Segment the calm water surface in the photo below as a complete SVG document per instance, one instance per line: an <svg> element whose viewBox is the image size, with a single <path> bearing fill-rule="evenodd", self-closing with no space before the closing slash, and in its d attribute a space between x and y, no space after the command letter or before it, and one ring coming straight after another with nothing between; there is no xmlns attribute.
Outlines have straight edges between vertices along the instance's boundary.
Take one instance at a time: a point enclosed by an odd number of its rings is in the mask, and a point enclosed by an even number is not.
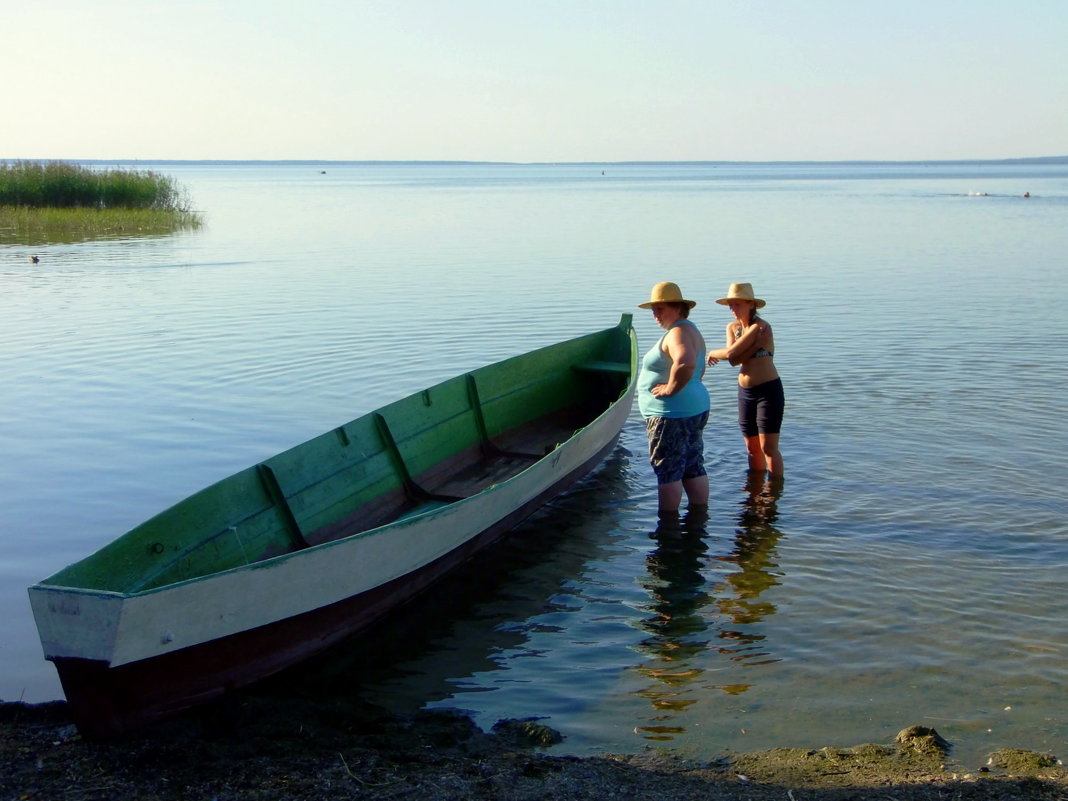
<svg viewBox="0 0 1068 801"><path fill-rule="evenodd" d="M485 729L502 717L540 716L567 736L558 753L638 750L653 744L703 756L723 750L886 741L907 724L935 725L965 761L1004 745L1068 752L1068 591L1066 368L1068 361L1068 165L368 165L170 164L157 167L185 185L208 221L203 229L170 237L28 247L0 242L0 607L0 699L38 701L62 697L52 666L43 661L24 589L198 488L382 404L473 366L608 325L633 310L643 350L661 333L636 306L656 281L675 280L700 303L691 318L718 344L730 312L712 303L732 281L749 280L767 301L789 404L782 442L789 475L781 487L748 482L734 416L734 371L724 363L708 370L714 412L706 438L713 496L707 519L660 526L641 420L635 413L605 468L523 526L522 535L479 566L481 582L443 588L457 603L396 652L396 661L355 672L362 643L321 669L396 710L443 705L468 709Z"/></svg>

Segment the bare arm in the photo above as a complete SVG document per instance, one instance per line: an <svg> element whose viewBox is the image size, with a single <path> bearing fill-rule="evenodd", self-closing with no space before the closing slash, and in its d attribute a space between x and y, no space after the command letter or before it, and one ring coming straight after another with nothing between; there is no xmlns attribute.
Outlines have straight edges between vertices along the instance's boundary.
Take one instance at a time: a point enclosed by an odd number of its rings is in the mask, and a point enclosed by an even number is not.
<svg viewBox="0 0 1068 801"><path fill-rule="evenodd" d="M661 397L673 395L682 390L695 374L699 352L678 327L671 330L665 338L664 349L673 362L671 368L667 383L654 385L650 390L654 396Z"/></svg>
<svg viewBox="0 0 1068 801"><path fill-rule="evenodd" d="M727 342L726 347L710 351L708 355L708 362L711 366L721 360L726 360L732 365L738 365L750 358L761 346L761 341L768 328L767 324L761 320L747 326L742 335L737 334L738 323L732 323L727 326L726 338Z"/></svg>

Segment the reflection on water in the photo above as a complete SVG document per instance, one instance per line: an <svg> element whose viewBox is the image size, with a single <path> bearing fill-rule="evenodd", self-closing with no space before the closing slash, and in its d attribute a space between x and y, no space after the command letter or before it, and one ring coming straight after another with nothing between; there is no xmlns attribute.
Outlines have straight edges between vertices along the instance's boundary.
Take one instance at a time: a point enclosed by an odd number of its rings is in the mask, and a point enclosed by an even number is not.
<svg viewBox="0 0 1068 801"><path fill-rule="evenodd" d="M38 248L99 242L122 244L129 241L162 239L185 231L196 226L177 222L154 222L148 225L125 226L119 224L91 229L42 226L38 227L30 227L23 225L5 225L6 220L0 219L0 245L13 247Z"/></svg>
<svg viewBox="0 0 1068 801"><path fill-rule="evenodd" d="M0 246L43 247L83 243L162 238L179 233L198 229L203 222L196 213L152 209L36 208L0 206Z"/></svg>
<svg viewBox="0 0 1068 801"><path fill-rule="evenodd" d="M653 681L637 693L649 701L656 713L651 723L637 728L647 740L669 740L687 730L680 718L704 690L717 690L734 696L749 690L749 683L708 684L716 662L704 652L713 650L729 661L752 667L777 661L763 646L764 636L748 628L776 612L774 604L757 600L763 591L779 583L774 548L781 534L775 527L777 504L783 488L782 478L766 479L763 473L752 472L747 475L732 550L724 555L709 555L707 509L688 510L684 515L661 513L655 531L650 535L658 545L646 558L647 576L640 582L653 598L647 609L653 613L639 624L650 636L642 640L638 649L651 658L635 670ZM716 584L705 574L716 561L738 566Z"/></svg>
<svg viewBox="0 0 1068 801"><path fill-rule="evenodd" d="M713 603L702 569L708 547L705 541L707 509L693 509L682 515L666 512L660 513L656 530L651 534L658 546L646 559L648 574L641 582L654 600L648 607L653 614L639 624L650 636L640 641L639 650L651 657L650 661L637 667L638 671L654 681L637 694L648 700L657 714L650 725L638 727L648 740L668 740L685 729L674 723L674 718L697 701L685 692L705 674L694 658L709 647L707 618L703 610Z"/></svg>
<svg viewBox="0 0 1068 801"><path fill-rule="evenodd" d="M764 591L778 584L774 548L781 534L774 526L777 516L777 503L782 493L783 481L781 477L767 479L761 471L750 471L747 477L732 553L719 558L724 562L737 564L739 570L726 576L727 592L717 594L717 604L722 614L738 626L756 623L775 613L776 609L771 602L757 600ZM721 631L719 637L733 642L728 646L721 646L720 652L748 665L777 661L761 651L762 636L735 629ZM747 689L747 685L740 685L741 690Z"/></svg>
<svg viewBox="0 0 1068 801"><path fill-rule="evenodd" d="M250 689L248 693L290 698L306 696L365 697L395 712L412 713L426 706L473 703L457 695L467 688L500 696L515 690L532 704L521 714L546 708L533 698L556 687L546 667L536 671L536 681L522 674L527 664L548 650L543 640L564 636L570 627L561 621L574 613L579 602L568 587L581 586L584 568L603 557L618 527L619 504L626 503L630 491L625 479L632 454L621 445L595 470L562 495L552 499L506 537L445 576L431 588L367 630L343 642L315 660L291 668L281 678ZM500 709L484 698L489 707L486 729L520 703L502 698ZM574 668L568 665L561 680L574 686Z"/></svg>
<svg viewBox="0 0 1068 801"><path fill-rule="evenodd" d="M996 322L1006 280L1043 288L1028 309L1050 343L1068 342L1063 254L1068 251L1068 167L852 165L642 165L613 167L608 180L587 166L332 165L326 177L304 165L190 165L174 169L205 211L205 227L172 235L33 247L0 244L0 506L5 514L0 554L0 698L44 701L61 697L54 669L44 661L24 588L199 488L378 406L467 369L616 321L650 279L650 265L671 262L672 278L709 294L707 253L742 275L764 275L790 348L781 357L799 399L791 412L789 492L746 482L736 466L735 384L725 372L707 378L716 416L709 429L713 499L698 542L656 539L656 499L640 414L623 433L629 449L606 474L523 526L527 536L487 557L460 587L433 596L442 607L469 587L485 593L428 629L373 688L415 706L459 705L488 727L501 717L550 716L571 754L648 747L633 731L640 724L686 727L666 746L708 750L860 743L936 715L956 751L978 753L992 744L1064 751L1068 596L1062 591L1068 556L1068 505L1058 476L1068 474L1068 395L1062 392L1065 348L1021 349L1011 367L975 371L1002 336ZM922 334L907 327L917 285L933 273L954 290L953 300ZM919 386L910 353L932 336L953 339L955 359L939 361L928 387ZM397 311L366 286L410 284L403 312L412 337L383 336ZM639 314L634 322L646 346L663 332ZM829 301L846 310L816 323L811 310ZM714 304L701 303L697 323L720 326ZM955 453L953 471L928 456L932 450ZM357 682L356 671L337 666L338 686ZM373 638L364 649L377 655L392 648ZM857 340L858 319L873 335ZM978 187L991 197L962 197Z"/></svg>

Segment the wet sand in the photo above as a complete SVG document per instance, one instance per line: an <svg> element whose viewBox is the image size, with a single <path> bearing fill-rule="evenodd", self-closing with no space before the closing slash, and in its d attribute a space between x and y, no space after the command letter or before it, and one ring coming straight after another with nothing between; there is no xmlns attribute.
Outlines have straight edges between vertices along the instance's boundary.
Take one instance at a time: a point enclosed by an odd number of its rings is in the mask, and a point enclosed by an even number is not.
<svg viewBox="0 0 1068 801"><path fill-rule="evenodd" d="M435 710L401 718L364 702L284 701L252 695L239 695L112 741L94 742L82 738L70 722L65 704L0 703L0 801L153 801L176 800L329 801L333 799L393 799L503 801L514 799L712 799L776 799L780 801L867 799L935 800L952 799L1068 799L1068 773L1052 755L1006 750L995 752L989 765L954 764L951 749L933 730L912 727L891 743L832 746L816 750L777 749L741 754L726 753L711 762L686 761L658 748L634 756L556 757L542 747L558 735L534 721L507 721L485 733L461 714Z"/></svg>

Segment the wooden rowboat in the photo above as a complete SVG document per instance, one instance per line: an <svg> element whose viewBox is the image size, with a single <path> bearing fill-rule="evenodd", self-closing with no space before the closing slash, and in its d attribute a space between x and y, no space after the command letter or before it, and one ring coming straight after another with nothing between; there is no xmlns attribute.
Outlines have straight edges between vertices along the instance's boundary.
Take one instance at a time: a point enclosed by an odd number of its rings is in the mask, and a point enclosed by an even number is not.
<svg viewBox="0 0 1068 801"><path fill-rule="evenodd" d="M361 630L500 537L544 503L594 468L612 449L631 409L637 359L631 315L625 314L617 326L486 366L385 406L227 478L183 500L94 553L28 589L45 656L56 665L75 725L87 736L111 736L213 698L306 659Z"/></svg>

